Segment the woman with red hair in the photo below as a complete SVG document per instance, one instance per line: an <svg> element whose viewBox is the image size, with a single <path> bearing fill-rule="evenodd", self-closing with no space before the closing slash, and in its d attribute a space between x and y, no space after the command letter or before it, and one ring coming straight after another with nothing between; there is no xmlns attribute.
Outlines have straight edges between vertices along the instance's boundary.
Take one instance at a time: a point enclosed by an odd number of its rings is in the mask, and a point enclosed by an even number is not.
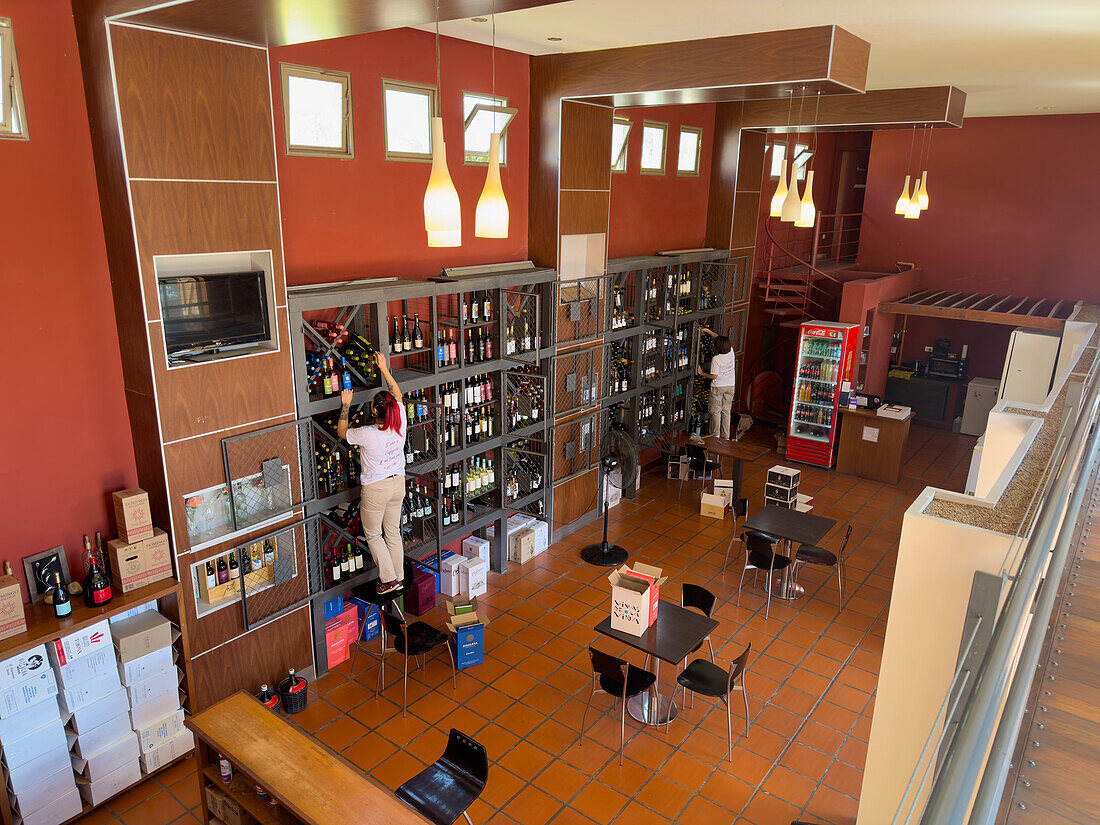
<svg viewBox="0 0 1100 825"><path fill-rule="evenodd" d="M401 509L405 495L405 440L407 432L406 412L399 386L390 372L384 354L376 353L376 363L390 391L379 391L370 402L375 424L348 429L348 420L353 391L345 390L341 393L342 406L338 426L338 435L349 443L360 447L361 483L360 515L369 550L378 568L379 578L377 589L380 595L403 587L404 555L400 524Z"/></svg>

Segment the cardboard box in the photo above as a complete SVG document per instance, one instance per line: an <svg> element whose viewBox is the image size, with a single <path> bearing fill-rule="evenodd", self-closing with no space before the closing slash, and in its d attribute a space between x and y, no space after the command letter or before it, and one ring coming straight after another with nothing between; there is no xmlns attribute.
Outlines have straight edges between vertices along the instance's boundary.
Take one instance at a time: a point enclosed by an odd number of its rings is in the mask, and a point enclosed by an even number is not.
<svg viewBox="0 0 1100 825"><path fill-rule="evenodd" d="M77 787L84 800L92 805L97 805L139 781L142 777L139 763L136 759L125 764L97 780L91 781L84 779L77 779Z"/></svg>
<svg viewBox="0 0 1100 825"><path fill-rule="evenodd" d="M795 501L789 501L778 499L767 498L763 501L765 506L774 506L786 509L794 509L795 505Z"/></svg>
<svg viewBox="0 0 1100 825"><path fill-rule="evenodd" d="M109 721L118 716L127 714L129 707L128 697L124 689L120 688L113 693L66 716L67 725L75 733L84 733Z"/></svg>
<svg viewBox="0 0 1100 825"><path fill-rule="evenodd" d="M73 789L63 796L56 798L46 806L30 813L21 814L22 825L58 825L80 814L82 807L81 797L74 784Z"/></svg>
<svg viewBox="0 0 1100 825"><path fill-rule="evenodd" d="M24 737L6 740L2 746L4 761L10 767L15 767L21 765L47 753L51 750L61 746L67 747L64 729L59 718L52 718L39 728L29 732Z"/></svg>
<svg viewBox="0 0 1100 825"><path fill-rule="evenodd" d="M433 576L435 584L435 590L437 594L442 592L441 587L441 581L439 571L428 567L425 563L419 562L414 562L414 569L422 570ZM449 551L443 551L441 555L441 559L456 555Z"/></svg>
<svg viewBox="0 0 1100 825"><path fill-rule="evenodd" d="M484 595L487 591L488 562L478 558L467 558L459 566L459 590L462 595L471 598Z"/></svg>
<svg viewBox="0 0 1100 825"><path fill-rule="evenodd" d="M116 492L112 496L117 527L119 536L127 543L133 543L154 536L148 495L137 487Z"/></svg>
<svg viewBox="0 0 1100 825"><path fill-rule="evenodd" d="M325 626L326 644L326 653L328 668L333 668L347 660L350 656L348 643L342 618L338 617L328 621Z"/></svg>
<svg viewBox="0 0 1100 825"><path fill-rule="evenodd" d="M101 677L105 674L115 673L117 677L116 659L113 649L103 648L89 655L75 659L63 665L53 666L60 689L70 688Z"/></svg>
<svg viewBox="0 0 1100 825"><path fill-rule="evenodd" d="M96 727L79 734L70 731L66 733L67 741L67 746L77 757L85 758L113 745L123 738L134 735L127 712L122 714Z"/></svg>
<svg viewBox="0 0 1100 825"><path fill-rule="evenodd" d="M359 638L361 642L371 641L380 635L380 616L376 606L359 597L353 597L347 601L356 608L358 616L358 625L362 630Z"/></svg>
<svg viewBox="0 0 1100 825"><path fill-rule="evenodd" d="M147 679L135 683L126 687L131 709L139 707L164 694L178 691L178 687L183 678L183 672L177 667L173 665L167 670L154 673Z"/></svg>
<svg viewBox="0 0 1100 825"><path fill-rule="evenodd" d="M534 532L529 528L524 528L509 535L508 558L511 563L524 564L535 556L536 540Z"/></svg>
<svg viewBox="0 0 1100 825"><path fill-rule="evenodd" d="M26 630L26 621L21 586L18 580L11 576L0 576L0 640L20 634Z"/></svg>
<svg viewBox="0 0 1100 825"><path fill-rule="evenodd" d="M128 716L132 730L138 730L149 725L180 708L181 704L181 698L178 687L174 687L164 693L150 699L145 703L130 709Z"/></svg>
<svg viewBox="0 0 1100 825"><path fill-rule="evenodd" d="M50 805L56 800L67 795L76 793L76 783L71 769L67 768L44 778L33 786L25 787L15 798L15 808L24 819L35 814Z"/></svg>
<svg viewBox="0 0 1100 825"><path fill-rule="evenodd" d="M8 766L7 770L9 785L17 796L36 787L47 778L61 771L67 771L71 774L71 764L67 747L63 744L52 748L45 753L18 766Z"/></svg>
<svg viewBox="0 0 1100 825"><path fill-rule="evenodd" d="M668 463L667 474L667 478L674 480L686 479L688 474L687 472L689 464L689 458L686 454L679 456L670 458Z"/></svg>
<svg viewBox="0 0 1100 825"><path fill-rule="evenodd" d="M547 549L549 545L549 525L546 521L535 520L528 527L533 533L535 537L535 556L539 555Z"/></svg>
<svg viewBox="0 0 1100 825"><path fill-rule="evenodd" d="M248 811L239 804L233 796L226 795L223 802L221 819L228 825L254 825L256 820ZM230 786L235 793L254 797L255 791L255 785L244 777L237 775Z"/></svg>
<svg viewBox="0 0 1100 825"><path fill-rule="evenodd" d="M36 676L48 668L45 645L39 645L24 652L11 657L0 662L0 690L32 678Z"/></svg>
<svg viewBox="0 0 1100 825"><path fill-rule="evenodd" d="M700 515L710 518L719 519L724 519L731 508L731 502L724 494L714 494L703 492L700 498Z"/></svg>
<svg viewBox="0 0 1100 825"><path fill-rule="evenodd" d="M194 749L194 740L193 733L189 730L184 730L177 736L160 746L147 753L142 754L139 758L143 772L147 773L159 769L173 760L186 754Z"/></svg>
<svg viewBox="0 0 1100 825"><path fill-rule="evenodd" d="M222 601L240 595L240 578L232 578L227 581L212 588L208 588L206 584L206 578L204 574L200 574L197 578L200 600L212 605Z"/></svg>
<svg viewBox="0 0 1100 825"><path fill-rule="evenodd" d="M23 737L51 723L57 723L62 721L59 709L54 705L40 705L0 719L0 745Z"/></svg>
<svg viewBox="0 0 1100 825"><path fill-rule="evenodd" d="M110 629L119 662L124 664L139 658L159 648L170 647L179 636L169 620L157 612L149 611L112 625Z"/></svg>
<svg viewBox="0 0 1100 825"><path fill-rule="evenodd" d="M110 650L112 645L111 638L110 622L104 620L55 640L47 645L47 651L52 666L56 669L73 660L86 656L104 649Z"/></svg>
<svg viewBox="0 0 1100 825"><path fill-rule="evenodd" d="M779 500L788 501L794 500L797 495L797 487L789 487L767 483L765 485L765 497Z"/></svg>
<svg viewBox="0 0 1100 825"><path fill-rule="evenodd" d="M779 465L769 468L766 483L790 488L799 486L800 481L800 470Z"/></svg>
<svg viewBox="0 0 1100 825"><path fill-rule="evenodd" d="M114 615L109 618L109 624L113 624L144 612L155 611L158 606L156 599L144 603L118 614Z"/></svg>
<svg viewBox="0 0 1100 825"><path fill-rule="evenodd" d="M148 752L166 743L184 730L185 711L181 708L137 730L142 752Z"/></svg>
<svg viewBox="0 0 1100 825"><path fill-rule="evenodd" d="M224 803L226 796L222 790L212 785L206 785L205 790L206 802L208 810L211 816L221 819L223 815Z"/></svg>
<svg viewBox="0 0 1100 825"><path fill-rule="evenodd" d="M461 554L467 558L479 558L488 563L490 562L490 543L488 539L484 539L476 536L470 536L462 540L461 549Z"/></svg>
<svg viewBox="0 0 1100 825"><path fill-rule="evenodd" d="M656 620L659 609L660 588L667 581L667 577L663 577L661 569L635 561L633 566L626 565L611 573L608 578L612 586L612 605L611 610L612 628L636 635L641 635Z"/></svg>
<svg viewBox="0 0 1100 825"><path fill-rule="evenodd" d="M172 576L172 568L170 546L167 534L159 528L153 528L152 535L148 538L134 542L118 539L108 542L108 555L113 575L113 583L123 594Z"/></svg>
<svg viewBox="0 0 1100 825"><path fill-rule="evenodd" d="M911 411L910 407L899 405L887 404L879 407L876 412L877 416L897 420L906 420L910 415Z"/></svg>
<svg viewBox="0 0 1100 825"><path fill-rule="evenodd" d="M324 602L323 609L323 620L327 622L329 620L340 616L344 610L344 600L342 595L339 595L334 598Z"/></svg>
<svg viewBox="0 0 1100 825"><path fill-rule="evenodd" d="M57 694L57 688L56 679L52 670L46 670L32 678L0 690L0 719L16 714L42 702ZM47 710L52 716L52 705Z"/></svg>
<svg viewBox="0 0 1100 825"><path fill-rule="evenodd" d="M100 779L128 763L139 758L140 752L137 738L132 730L127 729L126 734L112 743L84 758L75 754L70 757L73 771L90 782Z"/></svg>
<svg viewBox="0 0 1100 825"><path fill-rule="evenodd" d="M650 585L650 596L651 600L650 611L650 626L656 620L658 613L661 586L667 582L667 577L662 576L662 569L639 562L635 562L632 566L625 566L625 572L640 579L647 581Z"/></svg>
<svg viewBox="0 0 1100 825"><path fill-rule="evenodd" d="M88 680L60 690L58 696L59 705L63 714L70 714L111 694L121 687L117 669L111 669Z"/></svg>
<svg viewBox="0 0 1100 825"><path fill-rule="evenodd" d="M460 578L459 567L466 559L461 556L451 556L442 560L440 577L441 581L441 593L448 596L455 596L460 594L459 583L460 585Z"/></svg>
<svg viewBox="0 0 1100 825"><path fill-rule="evenodd" d="M413 615L421 616L434 608L436 599L435 578L432 574L420 569L414 569L411 585L406 594L406 610Z"/></svg>
<svg viewBox="0 0 1100 825"><path fill-rule="evenodd" d="M165 671L171 670L176 658L175 650L169 647L155 649L149 653L125 663L118 663L117 668L121 683L126 686L151 678L155 675ZM112 650L112 660L114 659Z"/></svg>
<svg viewBox="0 0 1100 825"><path fill-rule="evenodd" d="M453 628L449 623L448 627L453 632L449 642L454 656L456 669L462 669L483 663L484 659L484 623L478 622Z"/></svg>

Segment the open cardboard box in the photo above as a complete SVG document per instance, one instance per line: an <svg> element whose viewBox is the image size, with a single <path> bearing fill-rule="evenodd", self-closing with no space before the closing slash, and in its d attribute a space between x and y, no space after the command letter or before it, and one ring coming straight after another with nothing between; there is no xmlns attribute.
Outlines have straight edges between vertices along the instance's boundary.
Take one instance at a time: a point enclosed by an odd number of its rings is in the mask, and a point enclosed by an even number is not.
<svg viewBox="0 0 1100 825"><path fill-rule="evenodd" d="M662 570L636 561L633 566L624 565L608 575L612 588L611 627L616 630L640 636L656 621L659 605L660 588L668 579L662 575Z"/></svg>

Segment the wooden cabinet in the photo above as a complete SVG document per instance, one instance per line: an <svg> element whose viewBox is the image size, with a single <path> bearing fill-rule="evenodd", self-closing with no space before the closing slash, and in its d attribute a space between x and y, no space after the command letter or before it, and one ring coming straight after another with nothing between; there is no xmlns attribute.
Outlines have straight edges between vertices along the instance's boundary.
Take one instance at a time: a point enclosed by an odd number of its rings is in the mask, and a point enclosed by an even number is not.
<svg viewBox="0 0 1100 825"><path fill-rule="evenodd" d="M904 420L882 417L873 412L860 409L841 409L841 428L836 471L897 485L913 413Z"/></svg>

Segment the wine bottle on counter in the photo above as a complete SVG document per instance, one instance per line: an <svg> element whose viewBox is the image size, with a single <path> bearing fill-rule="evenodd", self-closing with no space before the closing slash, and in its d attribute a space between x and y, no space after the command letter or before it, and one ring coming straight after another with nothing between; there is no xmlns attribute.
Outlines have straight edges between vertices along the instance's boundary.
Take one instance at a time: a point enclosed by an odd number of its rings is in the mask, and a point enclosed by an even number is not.
<svg viewBox="0 0 1100 825"><path fill-rule="evenodd" d="M85 604L89 607L99 607L104 606L110 602L112 598L111 584L100 570L98 560L93 556L90 561L89 571L83 582L83 588Z"/></svg>
<svg viewBox="0 0 1100 825"><path fill-rule="evenodd" d="M50 587L51 598L54 614L56 618L63 618L71 615L72 611L72 605L68 594L62 583L60 572L54 572L54 581Z"/></svg>

